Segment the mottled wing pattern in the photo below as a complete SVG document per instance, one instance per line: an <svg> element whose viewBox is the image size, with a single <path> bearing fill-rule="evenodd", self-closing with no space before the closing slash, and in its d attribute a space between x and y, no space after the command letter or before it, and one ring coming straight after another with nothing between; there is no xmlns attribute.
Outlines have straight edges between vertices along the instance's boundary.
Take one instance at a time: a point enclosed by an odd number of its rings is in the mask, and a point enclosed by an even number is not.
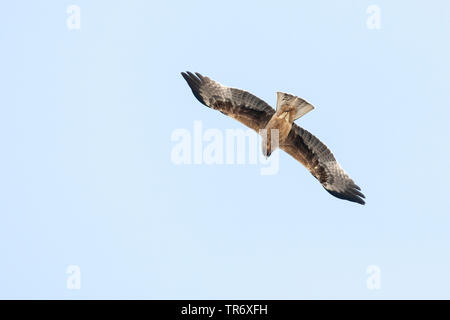
<svg viewBox="0 0 450 320"><path fill-rule="evenodd" d="M246 91L234 88L230 88L222 85L198 73L182 72L182 76L187 82L196 98L203 104L213 109L215 109L237 120L257 132L265 127L268 122L275 112L273 108L261 99Z"/></svg>
<svg viewBox="0 0 450 320"><path fill-rule="evenodd" d="M359 191L361 190L339 165L332 153L319 139L306 130L298 126L294 123L290 132L284 144L279 147L288 153L304 165L329 193L336 197L361 204L365 204L364 200L365 196Z"/></svg>

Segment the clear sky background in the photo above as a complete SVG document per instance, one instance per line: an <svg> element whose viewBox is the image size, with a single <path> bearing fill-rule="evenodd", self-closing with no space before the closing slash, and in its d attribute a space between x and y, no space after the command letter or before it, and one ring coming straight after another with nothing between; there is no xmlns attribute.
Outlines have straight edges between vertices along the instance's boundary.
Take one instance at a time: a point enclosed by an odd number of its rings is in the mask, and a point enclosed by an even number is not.
<svg viewBox="0 0 450 320"><path fill-rule="evenodd" d="M0 298L115 298L182 299L251 298L271 299L330 298L450 298L450 150L450 44L450 2L444 1L105 1L74 0L70 1L9 1L2 4L0 14L1 55L0 64ZM173 165L171 133L178 128L192 129L195 120L202 120L204 128L228 129L244 127L239 123L203 106L195 99L179 72L187 70L200 72L224 84L249 90L274 106L277 91L285 91L305 98L317 108L296 122L327 143L342 166L361 187L368 200L364 206L331 197L301 165L286 154L281 154L278 175L262 176L258 165ZM66 288L68 265L80 266L82 287L77 291ZM69 30L66 24L70 4L81 7L81 30ZM377 5L381 10L381 29L367 28L368 6ZM367 287L369 265L378 266L381 286L375 291Z"/></svg>

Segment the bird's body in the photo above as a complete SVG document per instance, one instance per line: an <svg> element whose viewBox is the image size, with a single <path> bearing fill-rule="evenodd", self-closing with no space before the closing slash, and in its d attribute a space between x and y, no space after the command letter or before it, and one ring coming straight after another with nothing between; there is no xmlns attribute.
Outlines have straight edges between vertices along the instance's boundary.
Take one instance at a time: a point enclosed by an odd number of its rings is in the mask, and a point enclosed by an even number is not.
<svg viewBox="0 0 450 320"><path fill-rule="evenodd" d="M260 134L262 135L263 141L262 149L265 156L270 156L273 151L278 147L286 144L289 133L292 129L293 121L299 118L315 108L303 99L281 92L277 92L277 109L275 113L269 121L263 130L260 130Z"/></svg>
<svg viewBox="0 0 450 320"><path fill-rule="evenodd" d="M305 166L330 194L342 199L364 204L364 195L360 192L360 188L353 182L339 165L331 152L322 142L309 132L295 124L294 121L314 109L312 105L303 99L286 93L277 92L277 106L276 111L262 100L247 91L224 86L198 73L195 74L189 72L181 74L189 85L194 95L200 102L209 107L217 110L235 119L259 133L262 137L262 148L264 156L270 156L273 151L279 147Z"/></svg>
<svg viewBox="0 0 450 320"><path fill-rule="evenodd" d="M284 143L292 127L293 122L288 120L286 114L275 113L269 121L265 128L260 132L262 138L262 151L265 156L269 157L273 151Z"/></svg>

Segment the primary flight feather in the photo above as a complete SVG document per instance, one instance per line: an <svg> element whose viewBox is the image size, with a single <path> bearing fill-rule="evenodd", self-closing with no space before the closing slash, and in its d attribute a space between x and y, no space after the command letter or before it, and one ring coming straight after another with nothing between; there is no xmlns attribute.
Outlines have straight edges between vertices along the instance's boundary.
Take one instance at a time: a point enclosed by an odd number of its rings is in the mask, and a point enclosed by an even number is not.
<svg viewBox="0 0 450 320"><path fill-rule="evenodd" d="M340 166L329 149L317 138L306 130L292 122L315 108L303 99L292 95L280 92L277 93L277 109L275 110L261 99L246 91L224 86L198 73L182 72L181 74L187 82L196 98L203 104L237 120L263 136L263 153L268 157L275 148L279 147L305 166L330 194L338 198L347 200L361 204L365 204L361 190ZM277 138L273 139L272 132L278 134Z"/></svg>

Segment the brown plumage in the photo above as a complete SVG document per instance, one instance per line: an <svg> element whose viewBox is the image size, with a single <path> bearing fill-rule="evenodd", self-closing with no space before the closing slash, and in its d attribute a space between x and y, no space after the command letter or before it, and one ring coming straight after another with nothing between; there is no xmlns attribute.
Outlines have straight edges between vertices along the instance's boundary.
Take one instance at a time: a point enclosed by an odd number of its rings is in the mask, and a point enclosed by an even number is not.
<svg viewBox="0 0 450 320"><path fill-rule="evenodd" d="M359 188L340 166L329 149L318 139L306 130L292 122L315 108L306 101L298 97L281 92L277 92L277 107L276 111L265 102L247 91L224 86L198 73L182 72L182 76L187 82L196 98L203 104L235 119L259 133L263 139L263 154L269 157L275 148L279 147L305 166L330 194L336 197L361 204L365 204L364 200L365 196L361 193Z"/></svg>

